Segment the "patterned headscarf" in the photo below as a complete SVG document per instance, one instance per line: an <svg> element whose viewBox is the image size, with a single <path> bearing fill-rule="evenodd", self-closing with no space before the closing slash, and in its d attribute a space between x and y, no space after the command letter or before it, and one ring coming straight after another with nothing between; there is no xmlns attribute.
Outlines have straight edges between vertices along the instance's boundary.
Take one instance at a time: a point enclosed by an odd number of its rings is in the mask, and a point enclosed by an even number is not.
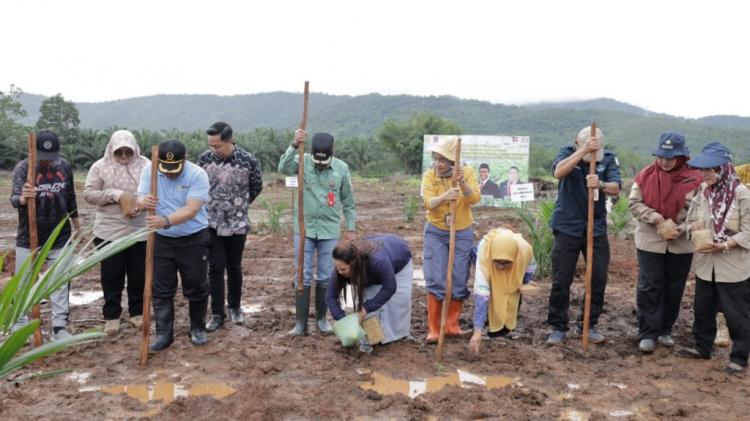
<svg viewBox="0 0 750 421"><path fill-rule="evenodd" d="M104 156L102 160L105 165L101 168L101 176L105 186L109 188L132 192L136 191L140 178L141 171L149 161L140 154L140 149L134 136L129 130L119 130L113 133L107 146ZM130 148L134 153L133 157L127 165L121 165L113 153L120 148Z"/></svg>
<svg viewBox="0 0 750 421"><path fill-rule="evenodd" d="M714 184L705 189L704 194L709 204L713 225L713 237L715 242L725 242L728 237L726 233L726 226L729 218L735 207L734 201L736 193L736 189L740 182L735 170L730 161L719 167L719 172L717 173L718 181Z"/></svg>

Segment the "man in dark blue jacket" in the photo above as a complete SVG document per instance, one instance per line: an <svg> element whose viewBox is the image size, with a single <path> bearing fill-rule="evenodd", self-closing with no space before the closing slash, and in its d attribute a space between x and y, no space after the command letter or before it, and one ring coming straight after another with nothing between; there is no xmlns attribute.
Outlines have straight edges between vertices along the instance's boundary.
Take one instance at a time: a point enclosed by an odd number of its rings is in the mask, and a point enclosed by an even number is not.
<svg viewBox="0 0 750 421"><path fill-rule="evenodd" d="M602 144L603 136L599 128L592 137L589 126L580 131L574 145L561 148L553 164L553 176L559 180L559 192L551 222L554 236L552 255L552 263L553 283L550 294L548 316L548 324L553 328L546 343L552 345L559 344L565 339L568 329L568 313L570 288L575 272L579 254L585 257L588 208L588 188L594 188L595 197L594 214L594 233L591 302L589 340L593 343L602 344L606 339L595 328L603 306L610 256L606 222L606 195L619 195L621 184L618 160L612 152L604 150ZM596 174L589 174L589 167L593 154L596 161ZM582 329L583 308L575 330L579 336Z"/></svg>

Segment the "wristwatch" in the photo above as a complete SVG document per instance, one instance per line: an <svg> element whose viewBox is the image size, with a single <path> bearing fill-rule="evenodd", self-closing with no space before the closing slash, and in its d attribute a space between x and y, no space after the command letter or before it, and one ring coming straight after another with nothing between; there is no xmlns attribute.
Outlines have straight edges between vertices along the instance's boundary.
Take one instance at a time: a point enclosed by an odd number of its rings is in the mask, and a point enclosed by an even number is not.
<svg viewBox="0 0 750 421"><path fill-rule="evenodd" d="M605 182L604 182L600 180L599 181L599 190L603 190L606 187Z"/></svg>
<svg viewBox="0 0 750 421"><path fill-rule="evenodd" d="M171 228L171 224L169 218L165 215L163 216L164 220L165 218L166 224L163 228L163 229L167 229Z"/></svg>

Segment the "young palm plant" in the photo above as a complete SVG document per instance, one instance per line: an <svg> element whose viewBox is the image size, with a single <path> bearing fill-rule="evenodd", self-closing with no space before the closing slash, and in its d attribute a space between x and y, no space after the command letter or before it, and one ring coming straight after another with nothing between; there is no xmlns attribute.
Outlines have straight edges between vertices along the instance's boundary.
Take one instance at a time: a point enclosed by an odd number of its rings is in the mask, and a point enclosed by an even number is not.
<svg viewBox="0 0 750 421"><path fill-rule="evenodd" d="M49 253L67 220L62 220L36 255L34 260L27 259L19 270L7 283L0 294L0 332L9 332L13 325L50 294L75 278L83 274L105 259L126 249L138 241L143 241L147 232L145 228L98 249L94 247L91 240L83 244L83 236L72 237L60 251L59 257L52 262L46 272L41 273ZM17 355L41 323L35 319L14 332L0 343L0 381L14 372L38 359L78 343L91 340L103 336L101 331L91 331L52 342ZM35 283L30 282L33 277L39 277Z"/></svg>

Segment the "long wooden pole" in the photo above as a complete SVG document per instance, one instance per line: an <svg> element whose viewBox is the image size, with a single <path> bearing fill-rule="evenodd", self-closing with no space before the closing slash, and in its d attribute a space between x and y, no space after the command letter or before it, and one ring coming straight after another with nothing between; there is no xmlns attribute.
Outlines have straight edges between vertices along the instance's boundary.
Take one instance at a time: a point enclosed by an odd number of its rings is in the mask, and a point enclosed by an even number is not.
<svg viewBox="0 0 750 421"><path fill-rule="evenodd" d="M585 298L583 324L583 336L582 338L584 351L588 351L589 345L590 312L591 304L591 288L593 264L593 249L594 227L594 199L597 189L593 187L588 187L588 205L586 263L586 269L584 282ZM590 152L589 175L596 174L596 152ZM597 123L593 122L591 126L590 137L596 136Z"/></svg>
<svg viewBox="0 0 750 421"><path fill-rule="evenodd" d="M142 325L142 339L139 364L144 367L148 361L151 307L154 264L153 259L155 243L155 233L151 232L148 236L147 242L145 268L145 278L143 298ZM150 194L155 197L157 196L158 172L157 174L159 150L158 152L158 145L152 145L151 152L151 173ZM148 214L151 216L155 215L155 210L148 210Z"/></svg>
<svg viewBox="0 0 750 421"><path fill-rule="evenodd" d="M441 320L437 348L437 362L441 363L443 359L445 332L448 312L452 297L452 276L455 253L455 239L456 233L455 220L457 201L455 200L450 202L450 221L449 248L448 263L445 284L445 293L441 311ZM452 187L458 186L458 170L461 166L460 156L461 150L461 140L459 136L457 142L452 179Z"/></svg>
<svg viewBox="0 0 750 421"><path fill-rule="evenodd" d="M297 290L304 290L303 276L304 266L305 234L304 213L304 162L305 164L304 154L305 150L303 142L298 147L298 173L297 177L298 201L298 218L299 234L297 264ZM309 81L305 81L304 88L303 117L299 128L304 131L306 128L308 113L309 91Z"/></svg>
<svg viewBox="0 0 750 421"><path fill-rule="evenodd" d="M37 218L36 203L36 198L27 200L27 209L29 232L29 246L30 250L29 259L30 268L33 267L34 258L35 258L38 246ZM36 166L37 162L36 143L36 136L34 132L30 132L28 138L28 149L29 155L28 160L27 183L33 187L36 187ZM42 346L41 322L34 333L34 347ZM40 306L37 304L32 307L32 318L40 321ZM37 279L35 277L29 281L34 284Z"/></svg>

